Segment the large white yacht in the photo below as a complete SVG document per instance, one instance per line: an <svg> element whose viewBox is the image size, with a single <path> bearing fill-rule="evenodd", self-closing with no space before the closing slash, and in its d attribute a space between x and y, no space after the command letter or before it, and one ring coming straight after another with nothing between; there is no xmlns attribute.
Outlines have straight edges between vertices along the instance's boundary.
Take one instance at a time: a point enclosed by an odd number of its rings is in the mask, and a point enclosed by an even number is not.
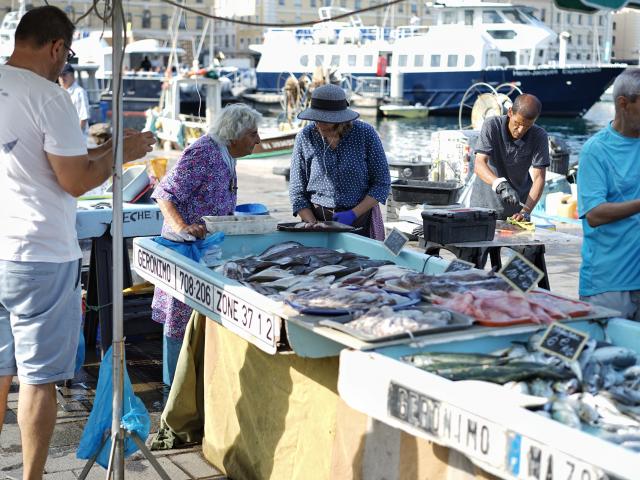
<svg viewBox="0 0 640 480"><path fill-rule="evenodd" d="M501 3L455 1L433 5L434 24L428 26L414 25L391 28L364 26L357 16L352 16L349 22L330 21L336 13L333 7L320 8L320 16L327 21L310 28L272 28L266 34L263 44L250 47L261 54L256 70L257 90L269 92L280 91L288 75L312 74L316 68L339 72L353 88L363 78L386 76L390 81L390 96L402 98L409 103L420 103L437 113L457 113L464 94L471 85L481 81L495 86L506 83L513 83L525 92L534 94L542 100L545 115L562 116L581 116L592 106L625 66L597 63L587 64L568 64L562 60L548 59L548 47L558 36L535 16L532 8Z"/></svg>

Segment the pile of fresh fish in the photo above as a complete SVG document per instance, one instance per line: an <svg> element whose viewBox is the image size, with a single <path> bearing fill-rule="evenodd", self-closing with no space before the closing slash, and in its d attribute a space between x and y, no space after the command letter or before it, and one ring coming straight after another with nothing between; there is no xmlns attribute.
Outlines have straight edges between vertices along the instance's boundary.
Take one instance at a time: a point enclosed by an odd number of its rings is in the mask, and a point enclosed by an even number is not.
<svg viewBox="0 0 640 480"><path fill-rule="evenodd" d="M432 275L416 272L407 268L395 265L387 265L374 269L368 269L343 278L339 285L344 286L348 285L375 286L398 293L418 292L428 301L431 295L447 295L451 292L464 292L478 288L507 290L511 288L506 282L492 272L486 272L478 270L470 270L462 272L454 272Z"/></svg>
<svg viewBox="0 0 640 480"><path fill-rule="evenodd" d="M395 311L388 307L382 307L369 310L369 311L358 316L352 321L345 323L345 326L373 337L380 338L410 332L414 332L432 328L443 327L449 325L453 318L450 312L439 310L422 310L412 309Z"/></svg>
<svg viewBox="0 0 640 480"><path fill-rule="evenodd" d="M523 294L513 291L476 289L465 292L451 292L445 297L435 295L431 297L433 303L442 307L468 315L476 319L478 323L490 326L508 325L522 323L549 324L560 319L587 315L591 311L591 307L583 302L568 300L539 291Z"/></svg>
<svg viewBox="0 0 640 480"><path fill-rule="evenodd" d="M375 287L366 287L358 288L340 287L332 289L314 290L298 294L290 295L289 300L292 305L306 309L321 309L355 311L365 311L375 307L392 306L406 304L409 300L407 297L385 291Z"/></svg>
<svg viewBox="0 0 640 480"><path fill-rule="evenodd" d="M390 264L391 262L380 260L372 260L367 257L349 252L342 252L322 247L307 247L297 242L284 242L270 247L261 254L228 261L216 270L225 276L236 280L266 296L278 300L285 299L289 294L316 289L328 288L337 279L370 268Z"/></svg>
<svg viewBox="0 0 640 480"><path fill-rule="evenodd" d="M567 362L557 357L548 355L535 349L541 338L541 333L530 338L526 345L517 344L505 350L491 355L468 353L422 353L402 358L417 367L453 380L481 380L499 384L523 394L546 398L547 402L536 413L618 444L624 447L640 452L640 356L633 350L590 339L576 362Z"/></svg>
<svg viewBox="0 0 640 480"><path fill-rule="evenodd" d="M512 381L519 381L537 378L546 378L556 380L566 380L572 378L573 374L570 369L560 365L555 365L532 358L525 358L519 359L494 355L467 353L452 353L430 352L402 358L403 360L414 365L419 368L444 377L451 380L482 380L502 384Z"/></svg>

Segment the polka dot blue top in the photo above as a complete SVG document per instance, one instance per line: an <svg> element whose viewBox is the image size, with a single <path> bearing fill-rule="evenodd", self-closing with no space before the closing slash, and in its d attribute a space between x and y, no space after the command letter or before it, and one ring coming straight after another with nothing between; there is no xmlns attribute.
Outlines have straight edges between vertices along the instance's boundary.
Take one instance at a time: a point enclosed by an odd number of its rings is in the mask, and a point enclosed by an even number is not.
<svg viewBox="0 0 640 480"><path fill-rule="evenodd" d="M314 204L329 208L350 209L356 206L368 195L376 199L381 203L385 203L390 191L390 177L387 159L380 139L374 128L365 122L355 120L350 130L342 137L335 150L329 147L327 141L323 139L313 123L308 125L299 132L296 138L291 160L289 195L294 215L303 208L310 208Z"/></svg>

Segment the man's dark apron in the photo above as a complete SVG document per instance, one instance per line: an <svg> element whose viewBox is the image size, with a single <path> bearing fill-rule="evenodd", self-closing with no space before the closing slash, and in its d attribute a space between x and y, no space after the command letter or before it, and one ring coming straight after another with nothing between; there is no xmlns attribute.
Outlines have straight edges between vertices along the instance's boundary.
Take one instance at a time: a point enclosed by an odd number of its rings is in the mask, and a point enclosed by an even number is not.
<svg viewBox="0 0 640 480"><path fill-rule="evenodd" d="M472 207L477 207L493 209L496 211L498 219L504 220L510 216L521 211L522 207L520 205L512 206L503 206L499 199L497 194L492 190L491 186L484 182L477 176L475 176L470 191L469 205Z"/></svg>

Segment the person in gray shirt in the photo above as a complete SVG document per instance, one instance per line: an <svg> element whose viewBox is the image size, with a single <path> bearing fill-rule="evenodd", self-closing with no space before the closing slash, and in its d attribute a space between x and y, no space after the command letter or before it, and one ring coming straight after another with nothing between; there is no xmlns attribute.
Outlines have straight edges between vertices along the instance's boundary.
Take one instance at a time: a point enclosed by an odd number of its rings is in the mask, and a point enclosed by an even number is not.
<svg viewBox="0 0 640 480"><path fill-rule="evenodd" d="M499 218L505 219L510 216L519 221L528 220L531 212L541 197L545 183L546 167L550 166L548 136L544 129L534 124L541 111L541 103L534 95L522 94L517 97L506 115L488 118L483 124L475 151L475 169L476 179L471 192L470 202L471 206L496 209Z"/></svg>

